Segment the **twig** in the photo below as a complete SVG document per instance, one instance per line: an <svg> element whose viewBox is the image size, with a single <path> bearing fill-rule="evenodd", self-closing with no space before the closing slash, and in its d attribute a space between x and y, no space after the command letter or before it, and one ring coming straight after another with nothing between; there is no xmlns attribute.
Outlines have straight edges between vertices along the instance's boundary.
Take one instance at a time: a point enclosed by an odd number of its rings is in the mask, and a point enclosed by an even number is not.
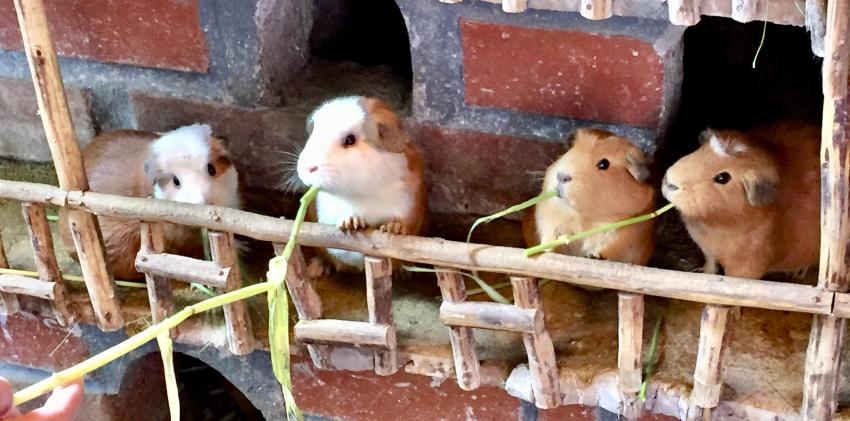
<svg viewBox="0 0 850 421"><path fill-rule="evenodd" d="M0 268L0 274L7 274L38 278L38 274L37 272L14 269ZM146 283L115 280L117 286L146 289ZM75 282L86 282L82 276L68 275L64 275L61 277L65 280Z"/></svg>
<svg viewBox="0 0 850 421"><path fill-rule="evenodd" d="M488 284L482 279L476 275L454 270L436 269L432 269L415 266L404 265L403 269L410 272L425 273L434 273L441 272L456 273L473 280L479 285L481 291L485 293L494 301L504 304L509 304L512 302L496 291L495 287ZM496 284L499 285L503 285L500 288L505 286L502 284ZM507 286L511 285L508 281Z"/></svg>
<svg viewBox="0 0 850 421"><path fill-rule="evenodd" d="M766 31L768 22L767 11L769 6L769 2L765 2L765 19L763 27L763 31L761 39L753 60L752 64L752 68L755 69L757 60L764 44L766 36ZM796 6L796 0L795 3ZM798 8L799 10L799 5Z"/></svg>

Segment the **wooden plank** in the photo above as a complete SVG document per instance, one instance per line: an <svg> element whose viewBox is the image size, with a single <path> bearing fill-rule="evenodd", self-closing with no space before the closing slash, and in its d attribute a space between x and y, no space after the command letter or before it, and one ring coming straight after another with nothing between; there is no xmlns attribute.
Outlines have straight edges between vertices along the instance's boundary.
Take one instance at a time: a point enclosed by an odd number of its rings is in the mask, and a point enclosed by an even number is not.
<svg viewBox="0 0 850 421"><path fill-rule="evenodd" d="M40 203L24 202L22 206L22 211L29 235L35 259L35 264L40 281L54 283L55 297L51 303L41 303L52 312L60 325L65 326L74 322L75 318L68 306L67 291L56 258L51 234L46 215L44 204Z"/></svg>
<svg viewBox="0 0 850 421"><path fill-rule="evenodd" d="M459 387L464 390L475 390L481 385L480 363L476 348L475 338L471 328L455 326L449 326L449 335L453 353L454 367ZM438 282L444 302L459 303L466 301L465 286L461 274L454 272L441 272L437 271Z"/></svg>
<svg viewBox="0 0 850 421"><path fill-rule="evenodd" d="M580 14L584 17L591 20L602 20L607 19L613 16L612 0L581 0L580 10Z"/></svg>
<svg viewBox="0 0 850 421"><path fill-rule="evenodd" d="M805 25L810 34L813 54L824 58L826 29L827 0L805 0Z"/></svg>
<svg viewBox="0 0 850 421"><path fill-rule="evenodd" d="M440 321L445 325L495 330L509 331L521 333L534 333L536 326L542 325L542 312L535 308L522 309L512 305L489 302L469 302L453 303L444 301L440 307Z"/></svg>
<svg viewBox="0 0 850 421"><path fill-rule="evenodd" d="M641 359L642 355L644 306L644 298L641 294L619 293L618 298L618 364L619 384L622 402L621 414L627 419L638 419L643 411L643 404L638 397L642 383L642 366Z"/></svg>
<svg viewBox="0 0 850 421"><path fill-rule="evenodd" d="M299 342L309 343L362 346L367 347L375 347L385 349L396 348L395 330L390 325L377 325L366 322L326 319L321 320L301 320L294 326L294 336Z"/></svg>
<svg viewBox="0 0 850 421"><path fill-rule="evenodd" d="M732 0L732 7L731 16L734 20L745 23L750 22L758 18L757 14L758 6L758 0Z"/></svg>
<svg viewBox="0 0 850 421"><path fill-rule="evenodd" d="M847 95L848 73L848 23L850 11L850 0L830 0L827 7L827 12L823 78L824 98L821 149L821 237L819 273L819 287L827 291L845 293L850 287L850 244L850 167L850 154L848 150L848 100ZM831 419L836 409L838 372L843 344L845 321L832 316L816 316L813 320L806 360L802 406L800 411L802 420L820 420Z"/></svg>
<svg viewBox="0 0 850 421"><path fill-rule="evenodd" d="M537 279L525 277L511 277L516 309L523 311L535 310L538 315L535 319L534 328L530 333L523 333L523 340L528 358L532 382L532 390L536 406L545 409L556 407L561 404L561 397L559 375L553 344L544 323L544 317Z"/></svg>
<svg viewBox="0 0 850 421"><path fill-rule="evenodd" d="M52 38L49 29L43 0L14 0L25 49L36 93L39 111L57 174L60 187L65 190L89 190L80 151L70 114ZM104 330L116 330L123 327L124 322L118 301L114 295L114 283L107 269L104 250L98 225L94 216L73 209L67 213L82 270L100 328Z"/></svg>
<svg viewBox="0 0 850 421"><path fill-rule="evenodd" d="M11 294L19 294L49 300L53 300L57 294L55 292L57 283L51 282L46 282L36 279L19 275L5 274L0 274L0 291Z"/></svg>
<svg viewBox="0 0 850 421"><path fill-rule="evenodd" d="M20 309L19 303L16 295L10 293L0 292L0 315L11 315L17 313ZM0 236L0 268L8 268L8 262L3 245L2 236Z"/></svg>
<svg viewBox="0 0 850 421"><path fill-rule="evenodd" d="M313 285L306 274L307 266L300 247L296 245L291 255L287 267L286 285L300 320L317 320L322 318L322 303ZM321 369L329 369L331 347L324 345L315 345L309 344L305 345L315 367ZM281 256L286 245L282 243L273 243L275 255Z"/></svg>
<svg viewBox="0 0 850 421"><path fill-rule="evenodd" d="M151 309L152 320L154 324L161 322L174 313L174 305L171 278L140 270L145 274L149 302ZM140 225L140 247L139 256L137 256L137 263L140 255L146 262L145 256L150 257L164 251L164 235L162 223L152 223L142 222Z"/></svg>
<svg viewBox="0 0 850 421"><path fill-rule="evenodd" d="M331 226L304 222L298 235L301 246L337 248L439 267L543 278L583 286L617 290L705 303L831 315L834 293L812 286L729 277L713 274L690 273L549 253L527 258L522 249L451 241L435 238L390 235L376 231L365 231L355 236L345 234ZM68 206L73 209L85 209L100 215L168 222L231 232L264 241L285 242L292 231L292 221L216 206L196 205L149 199L124 197L91 192L63 192L54 186L5 180L0 180L0 196L17 200L47 202L66 196Z"/></svg>
<svg viewBox="0 0 850 421"><path fill-rule="evenodd" d="M247 303L242 300L224 306L225 322L226 323L228 344L230 351L236 355L243 355L252 352L255 346L251 320L247 310ZM209 231L209 238L210 248L213 260L222 270L230 268L224 292L230 292L242 288L242 280L238 265L233 234L224 232Z"/></svg>
<svg viewBox="0 0 850 421"><path fill-rule="evenodd" d="M527 10L527 0L502 0L502 10L507 13L519 13L523 12Z"/></svg>
<svg viewBox="0 0 850 421"><path fill-rule="evenodd" d="M205 261L182 256L164 253L159 254L140 251L136 258L135 263L136 270L147 275L172 279L184 282L193 282L221 289L226 289L228 280L231 275L231 268L221 266L214 262Z"/></svg>
<svg viewBox="0 0 850 421"><path fill-rule="evenodd" d="M700 4L699 0L667 0L670 23L677 25L692 26L697 24L700 20Z"/></svg>
<svg viewBox="0 0 850 421"><path fill-rule="evenodd" d="M699 347L694 375L694 384L690 399L690 405L687 416L687 420L695 420L711 419L711 410L718 405L723 382L724 373L723 358L725 351L726 324L730 307L725 306L707 305L704 310L701 321Z"/></svg>
<svg viewBox="0 0 850 421"><path fill-rule="evenodd" d="M392 330L391 335L395 337L395 330L392 311L392 267L390 259L365 256L365 267L367 302L370 323L377 326L387 326ZM387 350L375 350L375 373L381 375L389 375L395 373L398 369L398 357L394 340L391 347Z"/></svg>

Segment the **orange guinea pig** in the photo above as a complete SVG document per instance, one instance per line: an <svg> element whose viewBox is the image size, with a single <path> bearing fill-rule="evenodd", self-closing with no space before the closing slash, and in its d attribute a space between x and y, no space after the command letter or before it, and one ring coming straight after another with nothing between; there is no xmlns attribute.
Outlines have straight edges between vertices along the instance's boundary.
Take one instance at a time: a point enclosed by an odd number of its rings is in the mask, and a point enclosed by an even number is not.
<svg viewBox="0 0 850 421"><path fill-rule="evenodd" d="M209 125L195 124L161 134L130 130L111 131L98 136L82 152L86 173L92 191L134 197L149 197L180 202L224 206L236 208L240 206L238 187L238 175L221 140L213 136ZM143 276L135 270L135 259L140 247L140 232L139 221L112 217L98 217L110 270L117 279L138 279ZM164 243L166 252L195 257L203 257L203 248L200 231L195 228L167 223L164 230ZM65 212L60 212L60 233L67 250L74 250L74 244L69 230Z"/></svg>
<svg viewBox="0 0 850 421"><path fill-rule="evenodd" d="M524 217L523 228L526 241L530 246L553 240L562 235L568 235L653 211L655 190L648 182L649 174L648 166L650 159L642 150L624 138L599 129L579 129L568 141L573 146L546 170L542 191L553 191L557 193L557 197L539 203ZM647 263L654 251L654 223L649 221L588 237L557 248L555 252L576 256L589 257L642 265Z"/></svg>
<svg viewBox="0 0 850 421"><path fill-rule="evenodd" d="M689 233L706 256L705 273L716 273L718 262L729 276L758 279L768 272L789 272L801 270L817 263L819 250L819 209L820 204L819 145L820 130L817 125L790 121L771 124L748 132L707 130L701 136L702 144L698 150L682 158L667 170L662 186L663 195L679 210Z"/></svg>

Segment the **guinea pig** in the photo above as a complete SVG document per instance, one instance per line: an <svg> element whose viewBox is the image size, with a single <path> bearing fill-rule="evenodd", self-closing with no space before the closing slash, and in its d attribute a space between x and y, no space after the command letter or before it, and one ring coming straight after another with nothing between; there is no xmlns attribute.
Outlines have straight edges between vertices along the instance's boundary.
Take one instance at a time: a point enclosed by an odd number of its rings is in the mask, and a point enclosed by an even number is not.
<svg viewBox="0 0 850 421"><path fill-rule="evenodd" d="M539 203L524 216L523 230L526 241L530 246L554 240L562 235L570 235L624 219L651 212L654 205L655 190L648 180L650 158L639 148L626 139L604 130L594 129L579 129L567 140L573 146L546 170L542 190L557 192L557 197ZM558 253L644 265L648 262L654 250L654 225L651 220L585 238L554 249Z"/></svg>
<svg viewBox="0 0 850 421"><path fill-rule="evenodd" d="M381 100L359 96L351 96L333 99L322 104L309 117L307 123L308 139L297 160L297 176L305 185L319 187L320 191L310 209L308 219L319 223L336 225L344 232L372 227L395 234L417 235L423 227L427 205L426 188L423 177L423 162L420 151L411 141L398 116ZM333 270L355 272L364 270L363 254L342 250L321 250L308 266L308 275L313 278L324 276Z"/></svg>
<svg viewBox="0 0 850 421"><path fill-rule="evenodd" d="M82 152L84 164L91 191L133 197L149 197L187 203L216 205L239 208L238 175L221 138L213 137L209 125L195 124L161 134L129 130L107 132L95 138ZM99 217L108 263L114 277L121 279L138 279L143 276L135 270L135 258L140 246L139 221L119 218ZM194 228L167 223L164 232L165 252L200 258L204 255L200 231ZM68 250L74 250L73 241L68 228L65 213L60 211L60 223L62 238Z"/></svg>
<svg viewBox="0 0 850 421"><path fill-rule="evenodd" d="M716 273L718 262L729 276L758 279L768 272L790 272L799 271L817 263L819 254L819 216L820 202L819 145L820 130L818 126L802 122L785 121L772 124L747 132L706 130L701 136L702 145L694 152L682 158L668 169L662 183L662 193L680 212L689 233L706 256L705 273Z"/></svg>

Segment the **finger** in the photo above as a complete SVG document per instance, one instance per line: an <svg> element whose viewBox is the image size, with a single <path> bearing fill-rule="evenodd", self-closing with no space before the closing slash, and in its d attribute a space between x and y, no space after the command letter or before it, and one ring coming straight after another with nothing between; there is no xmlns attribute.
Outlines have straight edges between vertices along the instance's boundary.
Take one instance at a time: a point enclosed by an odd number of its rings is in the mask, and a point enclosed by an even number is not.
<svg viewBox="0 0 850 421"><path fill-rule="evenodd" d="M0 377L0 418L19 415L19 413L13 405L13 388L7 379Z"/></svg>
<svg viewBox="0 0 850 421"><path fill-rule="evenodd" d="M74 382L62 387L56 388L42 407L32 411L19 418L20 421L72 421L76 415L82 400L84 388L82 379L77 379Z"/></svg>

